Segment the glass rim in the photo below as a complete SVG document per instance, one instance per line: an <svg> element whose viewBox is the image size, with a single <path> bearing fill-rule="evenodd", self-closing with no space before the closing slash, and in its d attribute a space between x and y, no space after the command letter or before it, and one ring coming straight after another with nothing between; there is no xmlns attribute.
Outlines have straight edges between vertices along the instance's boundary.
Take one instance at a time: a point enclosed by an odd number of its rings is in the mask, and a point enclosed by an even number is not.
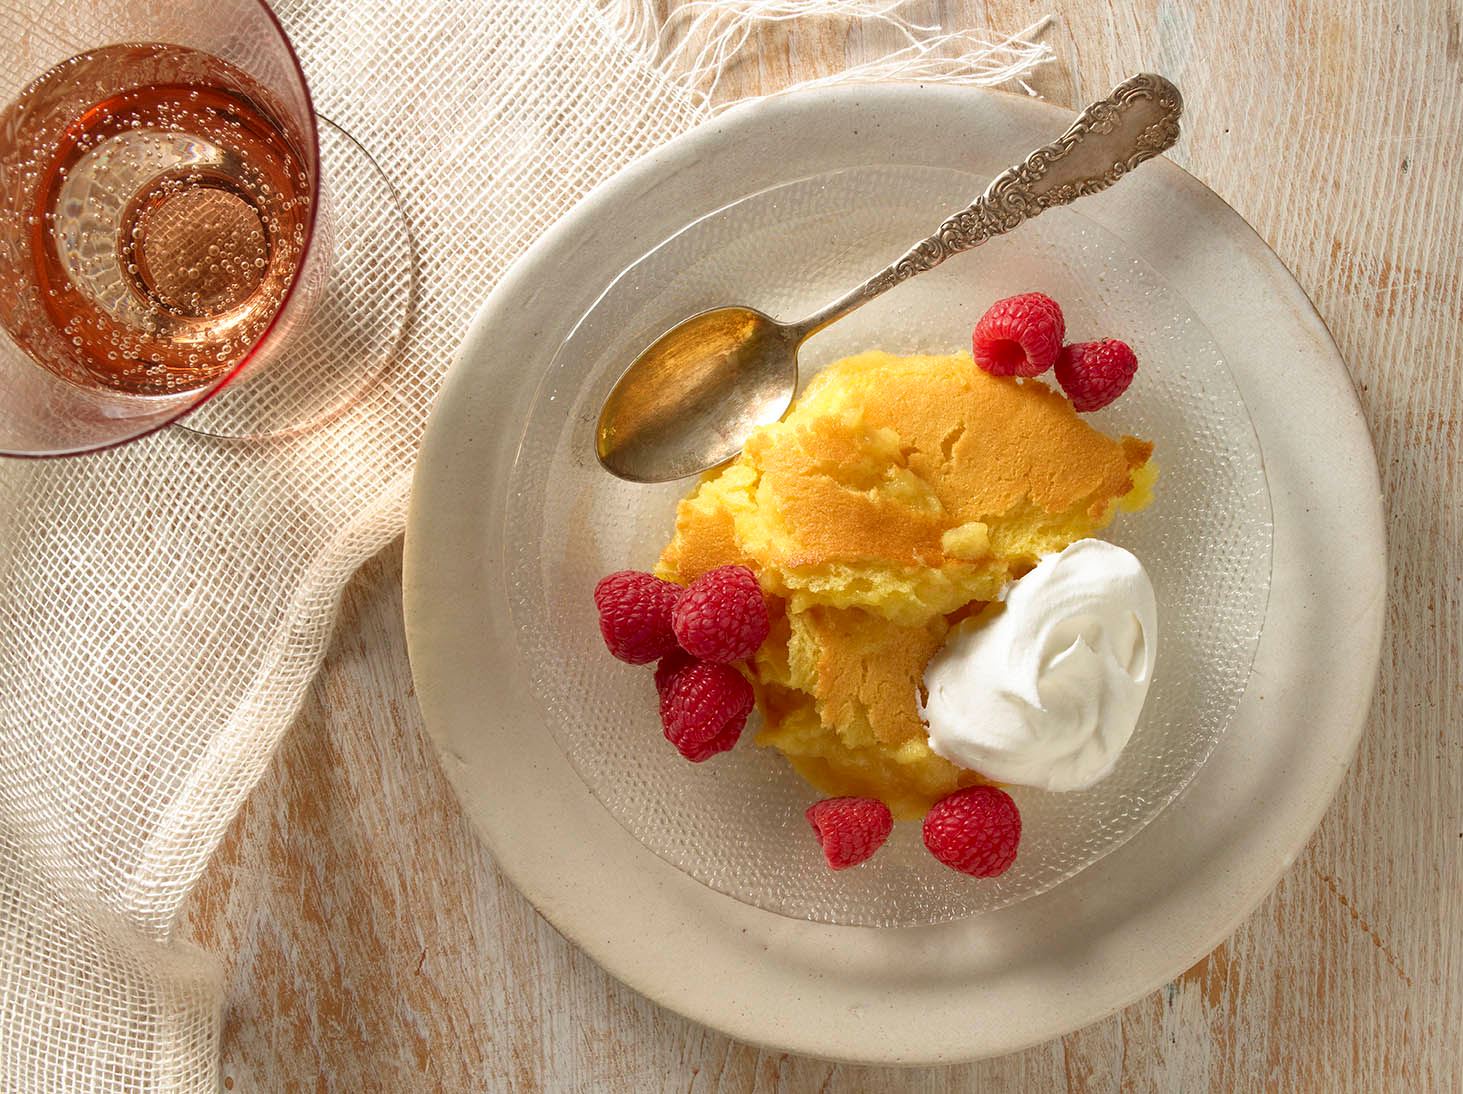
<svg viewBox="0 0 1463 1094"><path fill-rule="evenodd" d="M296 275L285 289L278 306L259 336L237 362L216 379L198 390L196 396L172 413L136 432L100 443L45 451L19 451L0 447L0 458L27 460L58 459L108 451L150 436L177 423L220 393L250 364L275 333L277 326L293 301L302 279ZM266 0L243 0L260 10L282 44L303 92L305 112L305 152L313 169L310 191L311 202L297 272L304 269L316 242L322 190L318 118L310 87L297 52L277 15ZM136 395L138 399L167 398L163 396Z"/></svg>

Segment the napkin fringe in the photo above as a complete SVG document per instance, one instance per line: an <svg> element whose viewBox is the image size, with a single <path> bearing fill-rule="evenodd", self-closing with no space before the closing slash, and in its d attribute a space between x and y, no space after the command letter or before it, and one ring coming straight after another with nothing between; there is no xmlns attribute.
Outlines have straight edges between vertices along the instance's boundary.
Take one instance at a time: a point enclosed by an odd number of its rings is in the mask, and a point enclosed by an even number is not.
<svg viewBox="0 0 1463 1094"><path fill-rule="evenodd" d="M762 28L809 18L835 19L851 25L864 21L892 28L905 43L901 46L833 73L788 85L775 94L816 87L889 80L992 87L1013 82L1031 96L1036 94L1025 79L1038 67L1054 58L1053 48L1037 39L1052 21L1048 14L1013 34L1002 35L974 28L945 31L938 25L917 22L900 13L908 0L694 0L675 9L664 21L658 16L656 0L597 0L596 9L643 65L685 90L696 107L714 115L750 99L766 96L725 97L720 94L724 78L738 64L756 55L747 47Z"/></svg>

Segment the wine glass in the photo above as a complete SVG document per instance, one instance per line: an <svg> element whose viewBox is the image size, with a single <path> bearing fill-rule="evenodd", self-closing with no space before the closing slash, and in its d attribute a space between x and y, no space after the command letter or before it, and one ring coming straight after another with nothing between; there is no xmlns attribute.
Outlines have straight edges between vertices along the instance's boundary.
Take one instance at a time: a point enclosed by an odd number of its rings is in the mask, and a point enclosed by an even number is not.
<svg viewBox="0 0 1463 1094"><path fill-rule="evenodd" d="M350 403L375 381L394 354L410 313L414 259L409 232L392 189L372 159L348 135L316 115L300 63L277 19L263 0L31 0L0 7L0 253L0 454L35 457L83 453L136 439L188 416L187 428L219 436L254 437L302 429Z"/></svg>

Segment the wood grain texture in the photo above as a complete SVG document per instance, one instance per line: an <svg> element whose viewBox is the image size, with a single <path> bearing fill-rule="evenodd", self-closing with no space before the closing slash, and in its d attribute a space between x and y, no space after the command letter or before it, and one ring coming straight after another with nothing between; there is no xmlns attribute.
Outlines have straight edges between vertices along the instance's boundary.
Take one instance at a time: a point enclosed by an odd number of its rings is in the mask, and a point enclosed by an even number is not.
<svg viewBox="0 0 1463 1094"><path fill-rule="evenodd" d="M1463 1090L1463 562L1463 37L1458 0L1191 4L1183 0L946 0L908 8L950 25L1024 26L1050 10L1057 61L1033 83L1053 101L1078 104L1142 67L1170 74L1187 97L1186 137L1175 157L1238 209L1275 248L1313 298L1348 359L1376 441L1387 496L1392 580L1381 680L1359 755L1319 832L1274 893L1223 947L1162 990L1097 1025L1014 1056L956 1068L900 1071L850 1067L754 1050L672 1015L613 981L555 933L499 875L470 832L424 740L404 652L398 547L368 564L347 592L337 638L305 710L187 908L185 934L222 955L229 983L223 1070L229 1090L958 1091ZM878 29L817 26L767 32L728 90L747 94L836 69L887 42Z"/></svg>

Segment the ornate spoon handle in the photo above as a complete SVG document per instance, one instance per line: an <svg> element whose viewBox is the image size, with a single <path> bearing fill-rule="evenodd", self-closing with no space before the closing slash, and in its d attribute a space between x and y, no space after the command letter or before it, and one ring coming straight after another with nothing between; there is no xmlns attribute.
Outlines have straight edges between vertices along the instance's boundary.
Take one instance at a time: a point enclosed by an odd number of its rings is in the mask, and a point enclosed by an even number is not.
<svg viewBox="0 0 1463 1094"><path fill-rule="evenodd" d="M807 337L881 293L915 275L935 267L953 254L974 248L994 236L1004 234L1047 209L1105 189L1142 163L1172 146L1178 140L1182 99L1176 87L1160 75L1141 73L1121 82L1108 96L1087 106L1063 135L997 176L970 206L946 219L934 234L916 244L893 264L798 326L799 337Z"/></svg>

